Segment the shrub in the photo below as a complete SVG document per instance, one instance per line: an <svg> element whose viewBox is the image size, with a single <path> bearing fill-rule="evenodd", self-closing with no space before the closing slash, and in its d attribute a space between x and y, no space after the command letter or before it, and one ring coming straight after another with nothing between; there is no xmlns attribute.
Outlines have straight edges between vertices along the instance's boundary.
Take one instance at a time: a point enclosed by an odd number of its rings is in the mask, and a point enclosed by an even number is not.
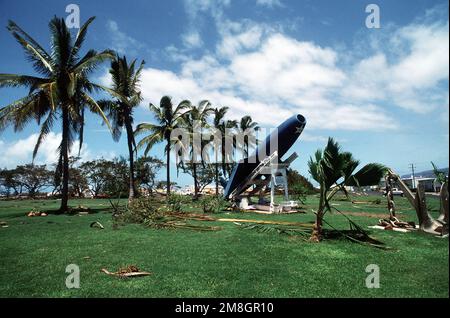
<svg viewBox="0 0 450 318"><path fill-rule="evenodd" d="M291 194L294 199L294 200L298 201L302 204L305 204L306 202L307 194L310 192L305 187L303 184L299 183L292 186L291 190Z"/></svg>
<svg viewBox="0 0 450 318"><path fill-rule="evenodd" d="M200 199L200 203L202 207L203 211L203 213L217 213L223 210L228 207L229 207L229 202L222 198L223 197L209 196L204 196Z"/></svg>
<svg viewBox="0 0 450 318"><path fill-rule="evenodd" d="M153 198L149 197L134 198L127 206L120 206L119 203L115 204L111 203L114 211L113 214L114 228L120 223L135 223L140 224L156 218L161 218L163 214L158 207L160 206L160 203Z"/></svg>
<svg viewBox="0 0 450 318"><path fill-rule="evenodd" d="M170 194L168 198L167 199L167 206L169 210L169 212L178 212L176 213L182 212L182 207L183 203L186 203L186 200L184 196L177 194Z"/></svg>

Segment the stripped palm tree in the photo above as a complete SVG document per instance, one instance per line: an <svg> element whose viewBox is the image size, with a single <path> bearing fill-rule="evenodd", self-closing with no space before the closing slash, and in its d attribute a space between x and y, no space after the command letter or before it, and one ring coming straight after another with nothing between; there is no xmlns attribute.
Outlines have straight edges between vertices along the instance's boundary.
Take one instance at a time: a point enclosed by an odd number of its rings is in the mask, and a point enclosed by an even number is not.
<svg viewBox="0 0 450 318"><path fill-rule="evenodd" d="M8 29L23 48L27 57L33 64L33 68L40 75L36 76L9 74L0 74L0 87L25 87L30 89L28 95L0 109L0 131L12 124L15 131L21 131L30 120L35 119L39 125L43 119L38 139L33 151L33 161L40 146L58 118L62 121L62 139L59 148L59 157L56 174L59 180L62 177L62 197L60 211L62 213L68 211L69 152L76 136L78 136L80 150L83 142L83 132L85 108L101 116L109 127L108 120L98 104L89 94L100 87L89 81L88 75L102 62L113 57L112 51L106 50L99 53L94 50L90 50L81 58L80 51L86 36L88 27L95 18L91 17L79 30L74 39L66 26L63 18L54 17L49 24L51 36L51 49L49 53L13 21L9 21Z"/></svg>
<svg viewBox="0 0 450 318"><path fill-rule="evenodd" d="M148 123L142 123L136 126L135 136L146 133L147 135L141 139L137 145L138 149L144 148L144 155L147 155L148 153L155 144L165 141L166 143L165 149L166 157L166 175L167 195L170 196L170 151L173 144L178 141L171 139L171 134L175 129L179 128L182 123L183 112L189 104L188 101L183 101L174 109L170 96L163 96L160 102L160 106L156 106L150 103L149 106L150 110L153 114L157 122L156 124Z"/></svg>
<svg viewBox="0 0 450 318"><path fill-rule="evenodd" d="M437 182L441 185L439 194L440 202L440 214L437 220L442 223L448 228L448 223L449 203L448 180L448 175L444 172L439 170L437 166L432 162L431 163L433 168L433 172L435 176Z"/></svg>
<svg viewBox="0 0 450 318"><path fill-rule="evenodd" d="M197 173L198 156L200 153L200 158L201 164L204 164L203 149L206 143L201 137L203 129L208 127L207 118L214 110L211 106L211 102L204 100L197 105L193 105L189 102L186 103L187 110L182 117L184 127L189 131L190 139L188 143L190 146L192 170L192 174L194 181L194 199L198 198L199 192L198 178Z"/></svg>
<svg viewBox="0 0 450 318"><path fill-rule="evenodd" d="M310 240L314 242L319 242L322 237L322 230L323 218L326 212L331 210L330 201L337 192L342 191L348 195L344 186L355 186L360 187L378 184L386 171L386 167L376 163L370 163L364 166L355 173L355 170L359 164L359 161L355 160L350 152L341 152L340 145L331 138L329 138L325 149L316 151L314 158L311 157L308 162L309 172L315 181L319 183L320 187L320 194L319 207L316 214L316 219Z"/></svg>
<svg viewBox="0 0 450 318"><path fill-rule="evenodd" d="M223 124L224 118L229 108L230 107L223 107L214 109L213 126L216 132L220 132ZM221 144L217 143L215 150L214 148L215 160L215 184L216 190L215 188L216 196L220 195L219 194L219 169L218 154L222 147L223 142L221 138L220 143Z"/></svg>
<svg viewBox="0 0 450 318"><path fill-rule="evenodd" d="M133 110L143 101L139 87L140 76L144 65L144 60L136 69L136 60L133 60L129 65L125 56L121 57L117 55L111 63L110 73L112 78L112 88L103 88L115 98L114 100L100 100L98 103L105 112L112 126L112 135L115 142L119 141L124 127L127 135L127 141L129 156L129 202L133 199L137 193L135 187L134 164L134 157L136 146L133 129Z"/></svg>
<svg viewBox="0 0 450 318"><path fill-rule="evenodd" d="M243 116L240 121L238 126L239 134L241 134L241 138L236 139L239 141L237 145L242 152L245 159L249 156L249 149L257 145L256 135L255 132L260 129L257 122L253 122L251 116Z"/></svg>

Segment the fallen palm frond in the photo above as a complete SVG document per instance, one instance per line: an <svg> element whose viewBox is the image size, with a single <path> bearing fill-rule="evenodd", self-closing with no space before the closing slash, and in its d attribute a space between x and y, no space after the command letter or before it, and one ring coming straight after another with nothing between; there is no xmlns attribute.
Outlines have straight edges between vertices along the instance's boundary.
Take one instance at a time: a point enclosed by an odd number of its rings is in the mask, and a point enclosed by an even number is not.
<svg viewBox="0 0 450 318"><path fill-rule="evenodd" d="M237 222L233 223L245 230L255 230L262 233L271 233L284 234L292 236L301 236L305 237L305 242L311 233L311 228L304 228L283 226L277 225L279 226L267 224L258 224L252 223L248 224L244 224Z"/></svg>
<svg viewBox="0 0 450 318"><path fill-rule="evenodd" d="M145 225L153 228L160 229L187 229L199 231L216 231L221 230L221 227L216 226L212 226L196 225L181 221L180 223L179 218L174 219L167 217L156 219L149 219L144 222Z"/></svg>
<svg viewBox="0 0 450 318"><path fill-rule="evenodd" d="M204 215L188 213L166 211L166 207L158 202L153 198L139 198L134 200L125 206L121 206L119 202L115 203L109 201L113 209L113 218L116 229L118 223L129 223L142 224L157 229L186 229L200 231L216 231L222 229L217 226L207 226L189 223L189 221L214 221L215 219Z"/></svg>
<svg viewBox="0 0 450 318"><path fill-rule="evenodd" d="M220 218L222 219L218 219L215 221L224 222L237 222L261 224L283 225L294 226L298 226L303 227L312 228L314 225L310 223L292 222L282 221L277 221L257 220L244 219Z"/></svg>
<svg viewBox="0 0 450 318"><path fill-rule="evenodd" d="M337 230L329 223L323 218L323 222L325 223L334 230L334 234L340 235L353 242L354 242L382 249L391 249L382 242L377 240L369 236L369 234L361 227L349 218L339 210L337 208L333 207L336 211L345 217L348 221L350 226L350 230L348 231ZM332 232L329 232L328 235L332 234Z"/></svg>
<svg viewBox="0 0 450 318"><path fill-rule="evenodd" d="M133 265L129 265L129 266L122 268L118 268L120 269L116 272L111 272L104 268L101 269L101 271L109 275L125 278L137 277L148 276L152 274L150 272L140 271L137 267Z"/></svg>

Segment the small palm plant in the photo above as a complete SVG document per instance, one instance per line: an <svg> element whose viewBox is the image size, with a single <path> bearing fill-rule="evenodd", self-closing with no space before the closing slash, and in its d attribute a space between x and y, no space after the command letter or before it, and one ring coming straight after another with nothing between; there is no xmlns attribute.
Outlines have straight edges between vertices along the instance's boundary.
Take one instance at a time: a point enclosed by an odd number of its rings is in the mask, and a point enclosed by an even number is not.
<svg viewBox="0 0 450 318"><path fill-rule="evenodd" d="M174 108L171 98L167 96L163 96L158 107L150 103L149 107L157 122L156 124L150 123L142 123L137 126L135 131L135 135L146 134L139 142L137 145L137 149L145 148L144 153L145 157L152 147L157 143L165 141L166 143L165 149L166 157L166 190L168 197L170 194L170 151L173 144L177 142L171 139L171 135L172 131L180 127L182 123L182 117L189 101L182 101L178 106Z"/></svg>
<svg viewBox="0 0 450 318"><path fill-rule="evenodd" d="M136 194L134 171L134 156L136 145L133 129L133 111L142 101L141 93L138 86L140 79L140 75L144 65L144 60L136 69L136 59L129 64L125 56L121 57L117 55L111 63L110 73L112 78L112 88L102 88L111 94L114 100L100 100L98 103L107 115L112 127L112 135L115 142L119 141L122 133L122 129L125 128L129 155L129 202L133 199Z"/></svg>
<svg viewBox="0 0 450 318"><path fill-rule="evenodd" d="M308 162L309 172L315 181L319 183L320 187L320 195L319 206L316 215L316 219L310 240L314 242L319 242L322 237L322 233L323 219L326 212L331 210L330 201L337 192L342 191L348 196L345 186L354 186L359 187L373 185L377 185L387 170L383 165L375 163L370 163L362 167L359 171L355 172L360 162L354 159L352 154L348 152L341 152L340 145L330 137L324 150L317 150L314 157L311 157Z"/></svg>

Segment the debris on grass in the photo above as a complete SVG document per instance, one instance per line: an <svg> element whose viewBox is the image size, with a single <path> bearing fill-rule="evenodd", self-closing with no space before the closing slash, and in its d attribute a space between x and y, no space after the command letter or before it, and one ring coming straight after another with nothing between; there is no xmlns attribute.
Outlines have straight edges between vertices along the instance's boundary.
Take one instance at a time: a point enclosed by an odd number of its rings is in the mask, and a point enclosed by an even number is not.
<svg viewBox="0 0 450 318"><path fill-rule="evenodd" d="M43 212L40 211L35 208L33 208L28 214L27 212L27 216L30 217L38 216L42 216L44 217L48 215L47 213Z"/></svg>
<svg viewBox="0 0 450 318"><path fill-rule="evenodd" d="M244 223L267 224L273 225L277 225L294 226L312 228L314 225L311 223L292 222L284 221L278 221L258 220L242 219L224 218L220 218L222 219L217 219L214 221L224 222L228 222L239 223L243 222Z"/></svg>
<svg viewBox="0 0 450 318"><path fill-rule="evenodd" d="M96 227L94 228L104 229L104 227L100 222L96 221L94 223L93 221L90 225L90 227Z"/></svg>
<svg viewBox="0 0 450 318"><path fill-rule="evenodd" d="M158 229L187 229L199 231L216 231L222 229L217 226L208 226L196 224L192 224L190 221L214 221L214 219L204 215L180 212L166 211L166 207L157 203L154 198L137 198L126 206L121 206L119 202L116 203L110 202L113 210L113 228L117 228L119 224L130 223L141 224Z"/></svg>
<svg viewBox="0 0 450 318"><path fill-rule="evenodd" d="M137 277L148 276L152 274L149 272L144 271L140 271L136 266L132 265L128 265L128 266L120 268L119 268L117 272L111 272L104 268L101 269L102 272L109 275L114 276L116 276L122 278L128 278Z"/></svg>
<svg viewBox="0 0 450 318"><path fill-rule="evenodd" d="M376 229L389 230L406 233L413 231L418 229L418 226L413 222L407 222L401 221L397 218L392 216L392 217L385 219L379 219L379 221L377 225L373 226L369 226L369 228Z"/></svg>

